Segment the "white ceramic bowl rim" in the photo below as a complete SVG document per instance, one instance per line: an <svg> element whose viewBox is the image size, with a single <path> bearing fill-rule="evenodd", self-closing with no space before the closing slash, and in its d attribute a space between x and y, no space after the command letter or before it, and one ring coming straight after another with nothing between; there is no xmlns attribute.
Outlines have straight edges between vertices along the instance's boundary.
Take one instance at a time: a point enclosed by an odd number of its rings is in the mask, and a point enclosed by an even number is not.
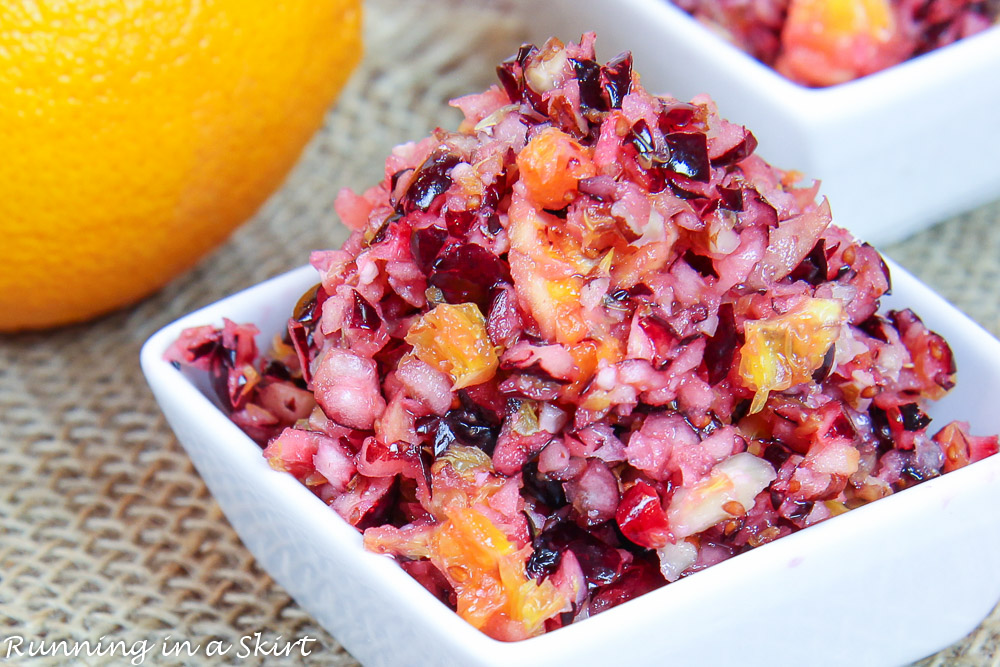
<svg viewBox="0 0 1000 667"><path fill-rule="evenodd" d="M687 24L685 28L702 34L718 51L718 57L728 60L727 66L736 74L779 96L777 99L795 99L796 103L810 106L814 112L822 113L830 107L823 101L833 97L847 97L861 105L877 104L878 100L934 83L927 80L927 76L937 77L940 69L925 67L928 61L942 61L939 65L945 70L960 66L969 59L979 60L987 54L1000 52L1000 24L996 23L983 31L874 73L836 85L815 88L806 86L787 78L715 32L700 21L675 5L671 0L656 0L652 3L640 0L649 12L662 12L664 19Z"/></svg>

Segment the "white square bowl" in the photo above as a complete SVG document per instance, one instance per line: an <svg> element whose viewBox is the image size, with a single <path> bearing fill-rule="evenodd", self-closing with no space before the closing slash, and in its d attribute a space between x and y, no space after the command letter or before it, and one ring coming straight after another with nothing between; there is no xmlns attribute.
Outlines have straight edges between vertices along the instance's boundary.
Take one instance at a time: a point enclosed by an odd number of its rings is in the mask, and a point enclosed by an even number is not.
<svg viewBox="0 0 1000 667"><path fill-rule="evenodd" d="M585 31L596 31L598 52L606 59L624 50L631 50L646 89L685 100L704 92L716 99L722 116L751 128L759 142L758 153L782 169L794 169L821 180L833 207L834 221L872 243L885 244L1000 196L1000 26L861 79L825 89L812 89L793 83L718 36L667 0L548 0L530 4L532 39L539 43L551 35L574 41Z"/></svg>
<svg viewBox="0 0 1000 667"><path fill-rule="evenodd" d="M361 535L290 475L270 469L257 446L184 374L162 358L184 327L220 323L223 317L259 325L262 350L283 328L299 295L318 281L313 269L304 267L261 284L180 319L152 336L141 352L142 369L171 426L236 531L263 567L359 660L367 665L527 666L594 665L897 665L931 654L972 631L1000 598L1000 515L996 500L1000 482L1000 455L989 458L753 550L581 622L540 637L514 643L496 642L464 622L388 558L363 551ZM939 426L952 419L968 420L977 434L1000 432L1000 342L897 266L891 265L895 290L886 307L910 306L951 343L959 370L958 386L929 412Z"/></svg>

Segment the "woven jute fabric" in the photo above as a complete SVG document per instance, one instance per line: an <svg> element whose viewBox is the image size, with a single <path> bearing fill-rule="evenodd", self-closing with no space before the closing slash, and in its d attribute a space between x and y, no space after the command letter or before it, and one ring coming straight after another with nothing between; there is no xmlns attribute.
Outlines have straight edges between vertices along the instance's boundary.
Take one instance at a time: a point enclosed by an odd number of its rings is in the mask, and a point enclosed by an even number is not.
<svg viewBox="0 0 1000 667"><path fill-rule="evenodd" d="M0 337L0 642L15 635L28 640L146 643L158 647L185 640L203 649L212 639L235 644L259 631L264 640L316 637L306 664L355 665L354 659L261 570L237 537L171 433L143 380L138 364L139 346L155 330L193 309L304 263L311 249L337 247L347 235L334 219L331 203L340 187L363 188L381 178L384 157L393 145L424 136L435 126L454 127L460 116L446 106L447 99L484 88L492 80L495 63L515 50L524 33L510 0L372 0L366 4L366 55L362 64L282 189L221 248L145 302L91 323L50 332ZM1000 209L1000 202L950 220L886 251L995 334L1000 331L1000 311L996 300L1000 271ZM996 611L973 634L921 665L999 665L1000 611ZM204 653L194 658L164 657L157 647L144 664L206 664ZM40 664L66 662L58 658L34 660ZM82 664L102 663L100 658L84 658ZM104 662L128 664L122 657Z"/></svg>

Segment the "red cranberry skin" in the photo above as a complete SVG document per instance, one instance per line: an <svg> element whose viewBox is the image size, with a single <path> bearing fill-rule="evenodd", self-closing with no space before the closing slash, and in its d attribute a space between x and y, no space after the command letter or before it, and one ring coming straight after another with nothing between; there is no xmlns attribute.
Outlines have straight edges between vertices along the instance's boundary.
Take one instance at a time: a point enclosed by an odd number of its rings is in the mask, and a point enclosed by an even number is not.
<svg viewBox="0 0 1000 667"><path fill-rule="evenodd" d="M625 492L616 512L616 521L623 534L631 541L640 546L653 549L660 548L673 540L669 524L658 494L650 484L639 480Z"/></svg>

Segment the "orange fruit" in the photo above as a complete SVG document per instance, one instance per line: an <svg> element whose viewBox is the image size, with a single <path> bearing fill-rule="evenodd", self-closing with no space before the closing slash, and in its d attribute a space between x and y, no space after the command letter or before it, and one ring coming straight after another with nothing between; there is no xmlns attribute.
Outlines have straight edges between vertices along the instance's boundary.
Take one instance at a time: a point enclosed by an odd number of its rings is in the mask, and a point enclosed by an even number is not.
<svg viewBox="0 0 1000 667"><path fill-rule="evenodd" d="M783 48L775 64L777 70L795 80L811 86L829 86L852 80L883 69L906 59L913 47L905 37L897 16L898 8L889 0L791 0L782 33Z"/></svg>
<svg viewBox="0 0 1000 667"><path fill-rule="evenodd" d="M0 248L0 332L78 322L133 302L157 289L226 238L236 225L247 219L282 181L360 57L361 0L80 0L41 4L30 0L0 3Z"/></svg>

